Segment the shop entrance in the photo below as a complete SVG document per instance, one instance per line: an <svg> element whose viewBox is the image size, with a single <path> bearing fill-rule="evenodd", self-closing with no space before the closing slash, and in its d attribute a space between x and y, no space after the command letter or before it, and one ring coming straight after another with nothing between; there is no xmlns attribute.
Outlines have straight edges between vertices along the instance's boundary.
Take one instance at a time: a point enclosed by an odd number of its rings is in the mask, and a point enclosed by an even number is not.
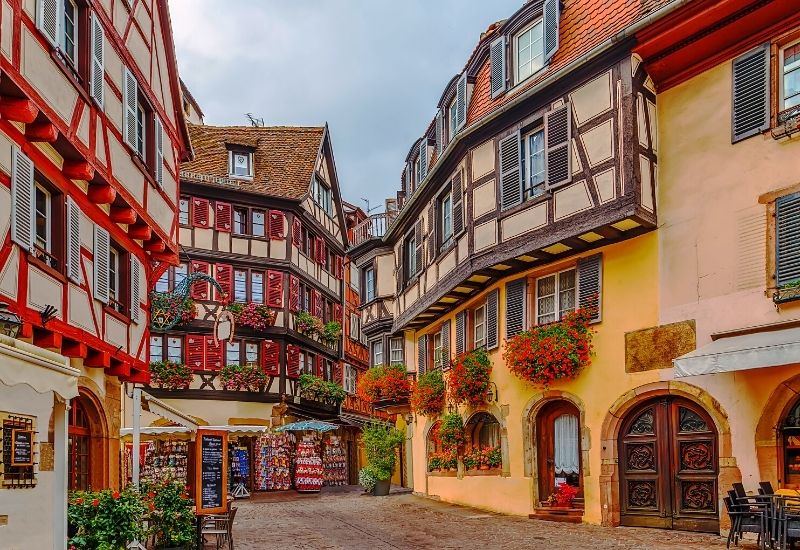
<svg viewBox="0 0 800 550"><path fill-rule="evenodd" d="M551 494L556 493L561 483L566 483L578 490L576 497L578 505L583 501L583 486L580 443L579 412L576 406L569 402L560 400L551 402L542 408L537 417L537 449L539 480L539 500L544 503Z"/></svg>
<svg viewBox="0 0 800 550"><path fill-rule="evenodd" d="M620 509L622 525L719 533L719 522L717 478L719 470L717 433L713 422L703 409L689 400L673 397L661 397L646 402L636 407L627 415L619 437Z"/></svg>

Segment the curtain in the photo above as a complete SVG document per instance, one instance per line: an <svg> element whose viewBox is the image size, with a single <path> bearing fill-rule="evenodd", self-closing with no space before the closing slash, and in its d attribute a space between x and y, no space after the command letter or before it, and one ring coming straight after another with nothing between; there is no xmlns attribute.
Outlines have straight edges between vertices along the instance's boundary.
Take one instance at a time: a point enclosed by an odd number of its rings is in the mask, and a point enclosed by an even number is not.
<svg viewBox="0 0 800 550"><path fill-rule="evenodd" d="M563 414L556 418L554 422L555 456L555 470L556 474L577 474L579 470L579 460L578 419L575 415Z"/></svg>

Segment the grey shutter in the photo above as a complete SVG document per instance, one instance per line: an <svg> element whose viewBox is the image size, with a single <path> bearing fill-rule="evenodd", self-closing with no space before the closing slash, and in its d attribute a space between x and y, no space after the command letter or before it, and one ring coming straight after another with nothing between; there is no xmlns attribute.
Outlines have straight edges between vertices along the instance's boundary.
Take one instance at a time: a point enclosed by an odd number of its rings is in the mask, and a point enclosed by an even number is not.
<svg viewBox="0 0 800 550"><path fill-rule="evenodd" d="M460 130L464 125L466 121L467 107L467 90L466 71L457 82L456 89L456 131Z"/></svg>
<svg viewBox="0 0 800 550"><path fill-rule="evenodd" d="M419 377L423 375L427 372L427 335L422 335L424 336L419 337L417 343L418 351L417 378L419 381Z"/></svg>
<svg viewBox="0 0 800 550"><path fill-rule="evenodd" d="M732 65L733 96L732 101L732 142L736 142L756 134L769 130L770 124L770 101L769 97L770 67L769 43L760 47L733 60Z"/></svg>
<svg viewBox="0 0 800 550"><path fill-rule="evenodd" d="M163 175L164 153L163 125L158 116L155 116L155 123L155 179L159 186L163 186Z"/></svg>
<svg viewBox="0 0 800 550"><path fill-rule="evenodd" d="M543 9L544 29L544 51L546 63L549 63L559 46L559 30L560 8L560 0L545 0Z"/></svg>
<svg viewBox="0 0 800 550"><path fill-rule="evenodd" d="M453 235L457 236L464 231L464 211L463 198L464 192L463 190L461 169L459 169L453 179L452 184L452 213Z"/></svg>
<svg viewBox="0 0 800 550"><path fill-rule="evenodd" d="M437 153L437 158L441 153L443 149L443 124L442 111L438 110L436 117L436 128L435 145Z"/></svg>
<svg viewBox="0 0 800 550"><path fill-rule="evenodd" d="M137 81L131 71L123 66L123 104L124 113L123 122L123 137L126 143L135 150L137 149L137 105L138 85Z"/></svg>
<svg viewBox="0 0 800 550"><path fill-rule="evenodd" d="M109 299L109 264L110 242L109 233L95 224L94 231L94 253L93 257L94 271L94 294L95 298L108 305Z"/></svg>
<svg viewBox="0 0 800 550"><path fill-rule="evenodd" d="M396 289L398 294L400 294L404 287L404 266L405 262L404 249L403 243L400 243L398 250L397 266L395 271L396 285Z"/></svg>
<svg viewBox="0 0 800 550"><path fill-rule="evenodd" d="M486 347L488 351L499 347L498 328L498 322L499 290L495 289L487 294L486 303Z"/></svg>
<svg viewBox="0 0 800 550"><path fill-rule="evenodd" d="M499 145L499 155L501 172L500 176L501 198L502 209L507 209L522 203L522 184L521 161L520 138L519 133L515 133L500 140Z"/></svg>
<svg viewBox="0 0 800 550"><path fill-rule="evenodd" d="M428 265L432 264L436 257L436 230L435 209L433 201L428 208L427 225L427 231Z"/></svg>
<svg viewBox="0 0 800 550"><path fill-rule="evenodd" d="M596 308L595 314L592 318L591 323L601 322L602 286L602 253L598 253L578 260L577 265L576 281L577 285L577 299L578 307L583 308Z"/></svg>
<svg viewBox="0 0 800 550"><path fill-rule="evenodd" d="M525 296L526 280L523 278L506 283L506 340L524 330Z"/></svg>
<svg viewBox="0 0 800 550"><path fill-rule="evenodd" d="M466 319L467 311L463 310L457 314L455 320L456 320L455 329L456 333L455 338L455 354L457 356L465 352L466 348L465 342L466 342L465 334L466 328Z"/></svg>
<svg viewBox="0 0 800 550"><path fill-rule="evenodd" d="M92 12L91 23L91 64L90 87L90 94L102 111L104 103L104 30L99 20L96 15Z"/></svg>
<svg viewBox="0 0 800 550"><path fill-rule="evenodd" d="M800 280L800 192L794 194L778 198L776 202L776 283L778 287L790 282Z"/></svg>
<svg viewBox="0 0 800 550"><path fill-rule="evenodd" d="M550 188L572 182L570 149L571 135L571 106L568 101L562 106L546 113L544 121L545 125L546 177L546 185Z"/></svg>
<svg viewBox="0 0 800 550"><path fill-rule="evenodd" d="M421 217L417 222L415 228L415 241L416 249L413 251L409 251L409 254L413 253L415 254L416 272L418 274L423 271L424 265L424 250L423 221Z"/></svg>
<svg viewBox="0 0 800 550"><path fill-rule="evenodd" d="M11 225L11 239L26 251L32 251L34 246L35 224L35 201L34 168L33 162L14 145L12 160L11 189L12 214Z"/></svg>
<svg viewBox="0 0 800 550"><path fill-rule="evenodd" d="M141 273L141 265L138 259L133 255L130 256L130 286L131 292L130 313L130 317L133 322L138 324L139 320L141 297L140 279Z"/></svg>
<svg viewBox="0 0 800 550"><path fill-rule="evenodd" d="M66 273L68 278L78 285L80 283L81 263L80 215L80 209L71 197L67 197L66 202L66 229L67 233L66 246Z"/></svg>
<svg viewBox="0 0 800 550"><path fill-rule="evenodd" d="M64 13L61 0L38 0L37 4L36 19L36 25L39 29L54 46L60 46L61 28L61 19Z"/></svg>
<svg viewBox="0 0 800 550"><path fill-rule="evenodd" d="M421 184L425 179L427 175L428 163L428 140L426 136L423 136L419 148L420 176L420 180L417 184L417 188L419 188Z"/></svg>
<svg viewBox="0 0 800 550"><path fill-rule="evenodd" d="M451 337L451 320L447 320L443 322L441 330L442 354L441 360L442 370L449 370L451 366L451 349L450 345Z"/></svg>
<svg viewBox="0 0 800 550"><path fill-rule="evenodd" d="M505 36L501 36L490 45L490 69L491 91L491 97L493 98L505 91L506 87L506 45Z"/></svg>

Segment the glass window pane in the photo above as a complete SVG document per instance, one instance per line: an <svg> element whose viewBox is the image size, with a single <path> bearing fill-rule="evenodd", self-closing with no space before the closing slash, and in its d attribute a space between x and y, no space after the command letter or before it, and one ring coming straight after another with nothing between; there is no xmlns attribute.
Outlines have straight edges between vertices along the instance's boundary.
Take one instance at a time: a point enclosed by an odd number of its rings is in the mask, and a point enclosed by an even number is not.
<svg viewBox="0 0 800 550"><path fill-rule="evenodd" d="M168 360L178 363L183 363L182 350L182 339L179 337L169 337L167 341L168 343L167 355Z"/></svg>
<svg viewBox="0 0 800 550"><path fill-rule="evenodd" d="M559 313L562 318L568 313L575 310L575 278L576 274L575 270L569 270L559 274Z"/></svg>
<svg viewBox="0 0 800 550"><path fill-rule="evenodd" d="M49 194L37 185L35 189L36 217L35 225L36 235L36 245L46 251L50 251L49 246Z"/></svg>
<svg viewBox="0 0 800 550"><path fill-rule="evenodd" d="M151 336L150 341L150 362L157 362L163 360L163 338L160 336Z"/></svg>
<svg viewBox="0 0 800 550"><path fill-rule="evenodd" d="M258 343L246 343L245 350L246 358L248 362L258 362Z"/></svg>
<svg viewBox="0 0 800 550"><path fill-rule="evenodd" d="M545 175L544 135L544 130L540 130L528 136L528 179L527 185L530 190L529 196L538 195L544 191Z"/></svg>
<svg viewBox="0 0 800 550"><path fill-rule="evenodd" d="M234 292L234 300L238 302L247 302L247 271L235 271Z"/></svg>
<svg viewBox="0 0 800 550"><path fill-rule="evenodd" d="M800 103L800 67L798 67L784 75L784 96L785 100L784 105L784 109L792 107Z"/></svg>
<svg viewBox="0 0 800 550"><path fill-rule="evenodd" d="M556 309L555 290L556 280L555 275L544 277L537 280L537 323L540 324L548 323L556 320Z"/></svg>
<svg viewBox="0 0 800 550"><path fill-rule="evenodd" d="M226 342L226 365L240 365L240 343L236 341L234 342Z"/></svg>
<svg viewBox="0 0 800 550"><path fill-rule="evenodd" d="M166 270L161 276L156 283L155 288L155 292L169 292L169 270Z"/></svg>
<svg viewBox="0 0 800 550"><path fill-rule="evenodd" d="M189 225L189 199L180 199L179 204L179 223L185 225Z"/></svg>
<svg viewBox="0 0 800 550"><path fill-rule="evenodd" d="M247 228L247 210L240 210L236 209L238 210L234 210L234 232L238 234L246 234Z"/></svg>
<svg viewBox="0 0 800 550"><path fill-rule="evenodd" d="M266 237L265 226L265 212L253 212L253 236Z"/></svg>
<svg viewBox="0 0 800 550"><path fill-rule="evenodd" d="M263 290L263 282L264 274L260 272L253 272L251 275L251 300L256 303L263 303L264 299Z"/></svg>

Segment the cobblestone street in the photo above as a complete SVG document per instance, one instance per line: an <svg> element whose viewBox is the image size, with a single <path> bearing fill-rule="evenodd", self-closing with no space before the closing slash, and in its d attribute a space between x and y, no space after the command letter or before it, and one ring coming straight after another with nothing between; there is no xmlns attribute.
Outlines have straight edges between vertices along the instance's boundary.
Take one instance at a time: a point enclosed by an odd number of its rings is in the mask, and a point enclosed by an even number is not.
<svg viewBox="0 0 800 550"><path fill-rule="evenodd" d="M488 548L499 550L539 547L565 549L725 549L725 539L717 536L651 529L621 528L562 524L494 514L404 494L378 498L361 495L358 491L309 496L288 493L260 495L253 501L239 501L235 504L238 508L234 530L234 547L239 550L299 549L309 550L368 549L443 549ZM746 549L756 549L754 542L739 547Z"/></svg>

